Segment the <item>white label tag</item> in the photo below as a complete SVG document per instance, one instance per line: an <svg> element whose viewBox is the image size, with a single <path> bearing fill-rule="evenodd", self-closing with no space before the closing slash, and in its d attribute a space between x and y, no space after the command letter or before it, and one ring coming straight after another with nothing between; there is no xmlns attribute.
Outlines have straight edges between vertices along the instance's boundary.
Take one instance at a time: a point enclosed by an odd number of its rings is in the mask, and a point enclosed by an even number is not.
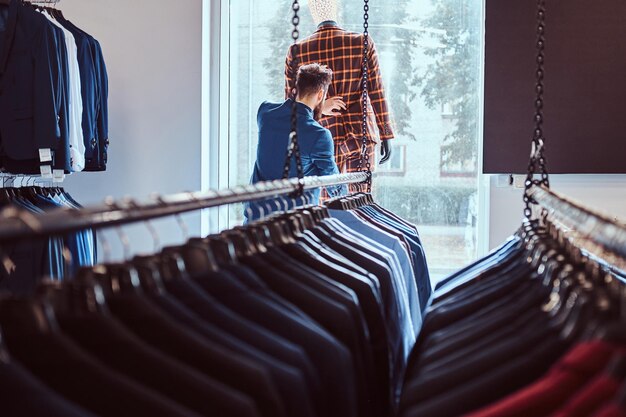
<svg viewBox="0 0 626 417"><path fill-rule="evenodd" d="M40 148L39 151L40 162L51 162L52 160L52 154L51 149L47 148Z"/></svg>
<svg viewBox="0 0 626 417"><path fill-rule="evenodd" d="M53 169L53 182L63 182L65 178L64 170L55 169L54 171Z"/></svg>
<svg viewBox="0 0 626 417"><path fill-rule="evenodd" d="M53 175L51 166L47 165L41 165L40 168L40 170L42 178L47 179L53 178Z"/></svg>

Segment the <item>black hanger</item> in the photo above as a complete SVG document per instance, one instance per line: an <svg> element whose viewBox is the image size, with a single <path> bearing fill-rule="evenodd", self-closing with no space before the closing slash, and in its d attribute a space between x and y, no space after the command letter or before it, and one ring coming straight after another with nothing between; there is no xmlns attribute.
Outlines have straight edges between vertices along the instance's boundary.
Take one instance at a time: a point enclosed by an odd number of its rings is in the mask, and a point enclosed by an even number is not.
<svg viewBox="0 0 626 417"><path fill-rule="evenodd" d="M284 225L284 221L275 217L271 217L255 223L265 228L265 232L264 232L271 242L272 245L281 245L290 243L294 241L293 237Z"/></svg>
<svg viewBox="0 0 626 417"><path fill-rule="evenodd" d="M199 241L207 245L213 253L218 264L235 264L237 261L237 255L234 244L231 240L223 238L222 236L211 235L203 239L195 238L190 239L190 241Z"/></svg>
<svg viewBox="0 0 626 417"><path fill-rule="evenodd" d="M316 224L330 217L329 214L328 210L326 206L314 205L307 207L311 212L313 216L313 217Z"/></svg>
<svg viewBox="0 0 626 417"><path fill-rule="evenodd" d="M267 247L272 245L272 243L269 231L266 225L259 223L254 223L243 226L236 226L234 229L246 235L247 238L255 248L254 253L263 253L267 252Z"/></svg>
<svg viewBox="0 0 626 417"><path fill-rule="evenodd" d="M227 231L223 231L219 236L226 240L230 240L233 244L235 251L236 257L239 258L254 255L257 251L255 245L251 241L246 234L239 230L229 230Z"/></svg>
<svg viewBox="0 0 626 417"><path fill-rule="evenodd" d="M92 278L79 281L75 280L62 282L54 281L44 281L39 284L36 292L45 299L53 309L56 314L73 315L94 314L99 314L106 315L110 314L105 302L103 290Z"/></svg>
<svg viewBox="0 0 626 417"><path fill-rule="evenodd" d="M210 245L200 239L190 239L182 248L181 254L188 272L192 274L197 273L204 273L210 271L215 271L219 270L219 264L214 253L213 253Z"/></svg>
<svg viewBox="0 0 626 417"><path fill-rule="evenodd" d="M37 205L38 201L38 197L43 195L42 191L41 193L39 187L24 187L16 189L16 191L20 196L36 205Z"/></svg>
<svg viewBox="0 0 626 417"><path fill-rule="evenodd" d="M94 280L103 288L105 297L115 294L122 293L139 293L141 290L139 277L137 271L131 263L120 263L114 264L98 265L94 267L87 267L79 269L76 279L82 282Z"/></svg>
<svg viewBox="0 0 626 417"><path fill-rule="evenodd" d="M21 189L14 187L8 187L5 189L8 194L9 198L13 200L22 196L19 190Z"/></svg>
<svg viewBox="0 0 626 417"><path fill-rule="evenodd" d="M330 200L329 200L325 202L325 206L331 209L342 210L346 210L344 203L345 198L343 197L337 197L337 198Z"/></svg>
<svg viewBox="0 0 626 417"><path fill-rule="evenodd" d="M159 262L158 255L149 255L147 256L135 256L131 262L137 271L142 290L148 294L162 294L166 292L166 289L164 284L159 266Z"/></svg>
<svg viewBox="0 0 626 417"><path fill-rule="evenodd" d="M59 20L66 20L63 15L61 10L57 8L50 8L49 10L54 17Z"/></svg>
<svg viewBox="0 0 626 417"><path fill-rule="evenodd" d="M159 257L159 265L162 276L164 280L183 279L188 278L188 271L185 260L180 252L172 247L164 248Z"/></svg>
<svg viewBox="0 0 626 417"><path fill-rule="evenodd" d="M15 199L9 189L5 187L1 189L0 194L0 203L4 205L9 204Z"/></svg>
<svg viewBox="0 0 626 417"><path fill-rule="evenodd" d="M60 331L54 314L53 310L49 304L42 300L34 298L5 298L0 301L0 327L10 341L10 335L14 332L24 334L40 334Z"/></svg>

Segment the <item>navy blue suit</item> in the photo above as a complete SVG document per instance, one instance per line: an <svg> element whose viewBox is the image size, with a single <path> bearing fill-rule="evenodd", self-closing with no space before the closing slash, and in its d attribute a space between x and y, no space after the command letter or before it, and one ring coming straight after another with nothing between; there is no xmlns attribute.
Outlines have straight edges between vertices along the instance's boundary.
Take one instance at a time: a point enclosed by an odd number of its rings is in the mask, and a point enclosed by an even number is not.
<svg viewBox="0 0 626 417"><path fill-rule="evenodd" d="M259 131L259 141L257 151L257 157L251 179L251 183L281 179L283 175L285 156L287 151L291 129L291 119L293 100L289 99L282 103L263 102L258 110L257 120ZM297 124L298 140L301 156L304 176L322 176L339 174L334 155L334 145L332 136L329 130L323 127L314 119L313 110L302 103L297 103ZM249 203L245 214L249 221L260 217L259 205L267 215L268 203ZM315 190L309 194L309 202L316 204L319 199L319 190ZM291 162L289 177L297 177L295 158ZM336 192L342 191L346 187L337 187ZM274 205L268 204L275 209Z"/></svg>
<svg viewBox="0 0 626 417"><path fill-rule="evenodd" d="M108 76L101 46L97 40L68 20L58 10L56 20L72 33L77 43L83 105L83 118L82 122L85 151L85 166L84 171L105 171L108 158Z"/></svg>

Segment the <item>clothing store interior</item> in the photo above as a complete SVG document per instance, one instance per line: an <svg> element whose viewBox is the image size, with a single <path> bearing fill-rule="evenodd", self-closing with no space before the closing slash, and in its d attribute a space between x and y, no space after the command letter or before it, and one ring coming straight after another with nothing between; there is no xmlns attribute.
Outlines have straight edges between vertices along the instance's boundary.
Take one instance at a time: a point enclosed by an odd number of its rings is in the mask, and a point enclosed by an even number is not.
<svg viewBox="0 0 626 417"><path fill-rule="evenodd" d="M177 417L446 417L626 416L626 166L622 152L626 120L620 109L626 101L626 2L617 0L191 0L0 0L0 417Z"/></svg>

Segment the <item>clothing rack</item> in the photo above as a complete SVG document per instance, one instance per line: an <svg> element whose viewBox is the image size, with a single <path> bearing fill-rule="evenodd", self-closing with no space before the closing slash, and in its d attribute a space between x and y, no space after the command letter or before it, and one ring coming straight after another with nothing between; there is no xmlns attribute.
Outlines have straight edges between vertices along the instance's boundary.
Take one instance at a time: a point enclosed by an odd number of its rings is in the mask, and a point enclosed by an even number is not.
<svg viewBox="0 0 626 417"><path fill-rule="evenodd" d="M187 192L164 196L156 196L146 203L139 203L132 199L124 199L120 201L109 200L103 205L74 210L55 210L42 214L34 214L10 206L0 212L0 242L11 242L40 237L53 236L86 229L99 229L155 219L223 205L288 195L298 190L301 181L305 190L346 184L361 183L367 180L369 174L361 172L318 177L305 177L300 181L296 178L263 182L215 191Z"/></svg>
<svg viewBox="0 0 626 417"><path fill-rule="evenodd" d="M544 187L533 186L529 194L540 206L548 211L548 215L578 235L575 239L580 244L581 248L594 254L596 258L601 257L621 258L621 264L626 266L626 226L617 223L605 215L593 211L577 203L558 193ZM599 249L603 255L596 254Z"/></svg>

